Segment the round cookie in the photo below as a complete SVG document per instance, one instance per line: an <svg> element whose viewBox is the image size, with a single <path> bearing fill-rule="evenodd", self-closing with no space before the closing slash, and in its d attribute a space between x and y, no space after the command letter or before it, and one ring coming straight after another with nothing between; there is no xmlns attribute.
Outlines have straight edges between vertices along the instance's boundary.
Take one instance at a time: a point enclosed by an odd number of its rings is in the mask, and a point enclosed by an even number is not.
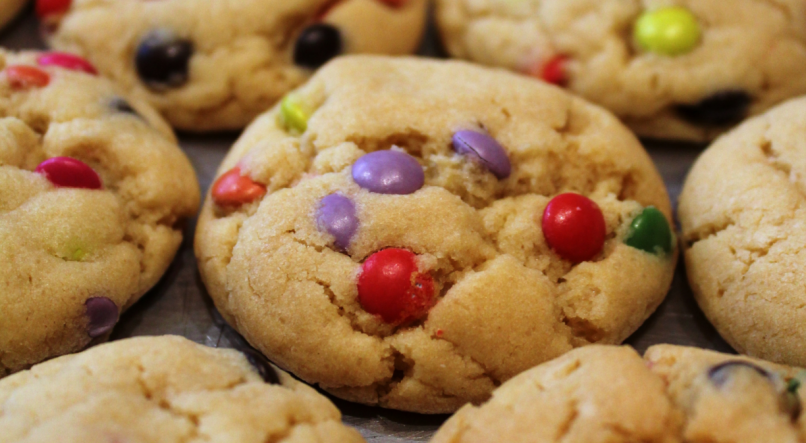
<svg viewBox="0 0 806 443"><path fill-rule="evenodd" d="M634 442L730 442L765 443L771 441L796 443L806 437L806 416L802 410L804 395L799 383L806 382L806 373L798 369L694 348L666 345L651 346L643 360L632 348L594 345L574 350L561 357L520 374L497 389L490 400L481 406L466 405L443 425L430 442L435 443L479 443L493 441L505 441L515 443L546 442L584 443L597 442L623 443Z"/></svg>
<svg viewBox="0 0 806 443"><path fill-rule="evenodd" d="M181 244L184 219L195 215L200 197L193 168L178 146L170 128L149 105L135 99L128 101L112 83L93 74L94 69L87 61L68 54L27 52L19 54L0 52L0 237L0 351L0 377L57 355L75 352L110 331L121 313L133 304L161 278Z"/></svg>
<svg viewBox="0 0 806 443"><path fill-rule="evenodd" d="M669 226L670 204L662 181L639 141L609 113L557 89L510 73L454 62L352 55L329 63L306 84L250 126L225 159L200 217L196 237L196 252L204 282L223 317L278 365L342 398L385 407L428 413L452 412L468 401L482 402L498 384L535 365L585 344L622 342L657 308L670 286L676 255Z"/></svg>
<svg viewBox="0 0 806 443"><path fill-rule="evenodd" d="M356 431L341 424L339 411L324 397L273 367L253 350L245 355L233 350L212 349L175 336L163 336L122 340L98 346L79 354L60 357L0 381L0 402L3 406L0 422L3 442L57 441L62 442L169 442L206 441L241 443L286 442L315 443L327 442L342 443L364 441Z"/></svg>
<svg viewBox="0 0 806 443"><path fill-rule="evenodd" d="M315 69L334 56L347 53L409 54L417 48L423 34L427 0L208 0L201 2L194 0L151 1L133 0L98 1L94 0L38 0L38 12L46 27L48 43L54 48L79 54L93 62L103 74L115 80L137 97L154 105L175 128L196 131L241 129L271 106L287 92L304 82Z"/></svg>
<svg viewBox="0 0 806 443"><path fill-rule="evenodd" d="M647 350L644 357L652 371L665 382L667 395L685 418L680 441L689 442L738 442L755 443L803 441L806 436L806 415L802 409L806 401L806 390L800 386L806 382L806 372L799 368L776 365L765 361L714 352L696 348L668 345L656 345Z"/></svg>
<svg viewBox="0 0 806 443"><path fill-rule="evenodd" d="M747 122L709 147L693 166L682 191L678 211L689 281L699 305L727 342L740 352L781 363L806 366L806 308L806 278L800 270L806 266L806 234L802 226L806 215L806 125L806 99L795 99Z"/></svg>
<svg viewBox="0 0 806 443"><path fill-rule="evenodd" d="M19 13L22 9L28 2L27 0L4 0L0 5L0 28L4 27L12 21Z"/></svg>
<svg viewBox="0 0 806 443"><path fill-rule="evenodd" d="M611 110L640 136L707 142L748 116L758 114L788 98L806 93L806 4L800 0L573 0L438 0L436 16L446 48L451 55L485 64L503 67L565 86L572 91Z"/></svg>

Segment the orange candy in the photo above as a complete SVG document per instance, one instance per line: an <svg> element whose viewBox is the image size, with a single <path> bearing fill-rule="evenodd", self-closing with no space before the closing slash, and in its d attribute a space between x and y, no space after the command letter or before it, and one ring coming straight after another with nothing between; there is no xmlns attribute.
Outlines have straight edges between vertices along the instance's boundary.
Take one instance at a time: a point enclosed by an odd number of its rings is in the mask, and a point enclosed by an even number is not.
<svg viewBox="0 0 806 443"><path fill-rule="evenodd" d="M217 205L227 207L238 206L252 202L260 198L266 194L266 186L255 182L247 176L242 175L240 167L236 167L232 169L217 179L213 185L211 194L213 200Z"/></svg>
<svg viewBox="0 0 806 443"><path fill-rule="evenodd" d="M18 89L24 89L36 87L44 87L48 85L50 80L49 74L38 68L24 65L13 65L5 68L5 73L8 80L12 87Z"/></svg>

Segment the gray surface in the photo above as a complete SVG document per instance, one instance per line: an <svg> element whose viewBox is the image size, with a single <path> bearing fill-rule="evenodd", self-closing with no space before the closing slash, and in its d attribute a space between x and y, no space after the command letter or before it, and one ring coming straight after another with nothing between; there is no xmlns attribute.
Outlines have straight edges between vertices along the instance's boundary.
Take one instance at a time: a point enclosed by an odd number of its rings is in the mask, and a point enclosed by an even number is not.
<svg viewBox="0 0 806 443"><path fill-rule="evenodd" d="M161 282L122 318L111 339L142 335L177 334L210 346L230 347L240 339L220 320L200 281L192 248L193 220L188 224L184 245ZM669 295L656 313L627 342L641 351L655 343L671 343L697 346L730 352L730 348L717 334L697 307L690 293L681 264ZM446 416L425 416L357 405L334 399L338 407L343 411L345 422L358 428L369 441L379 443L427 441L439 425L445 420ZM196 135L180 134L181 145L193 163L199 177L202 190L206 192L218 165L237 136L233 134ZM677 199L686 173L702 147L698 146L651 142L646 142L647 147L663 176L673 201ZM29 7L28 14L0 36L0 45L14 49L41 47L36 24ZM427 38L421 53L432 56L440 54L432 32Z"/></svg>

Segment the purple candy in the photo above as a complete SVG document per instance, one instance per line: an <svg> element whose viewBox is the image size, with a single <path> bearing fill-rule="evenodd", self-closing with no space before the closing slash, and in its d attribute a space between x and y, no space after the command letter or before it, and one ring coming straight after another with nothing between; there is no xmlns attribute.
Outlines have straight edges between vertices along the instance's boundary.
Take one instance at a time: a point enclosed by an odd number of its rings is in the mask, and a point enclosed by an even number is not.
<svg viewBox="0 0 806 443"><path fill-rule="evenodd" d="M511 174L511 164L507 154L503 147L493 138L485 133L469 130L464 130L458 132L453 135L452 140L454 149L457 153L469 156L478 160L491 172L499 179L505 179Z"/></svg>
<svg viewBox="0 0 806 443"><path fill-rule="evenodd" d="M319 207L316 214L317 225L320 230L327 232L335 237L335 246L343 250L347 249L351 239L355 233L358 227L358 220L356 216L356 209L354 203L348 198L339 194L331 194L321 199Z"/></svg>
<svg viewBox="0 0 806 443"><path fill-rule="evenodd" d="M367 154L358 159L352 167L352 175L355 182L363 188L375 193L404 195L414 193L424 185L425 178L423 169L413 157L404 152L389 150L385 150Z"/></svg>
<svg viewBox="0 0 806 443"><path fill-rule="evenodd" d="M89 319L88 334L92 339L103 335L111 331L117 322L119 317L119 311L117 306L111 299L104 297L95 297L87 300L85 304L86 308L86 314Z"/></svg>

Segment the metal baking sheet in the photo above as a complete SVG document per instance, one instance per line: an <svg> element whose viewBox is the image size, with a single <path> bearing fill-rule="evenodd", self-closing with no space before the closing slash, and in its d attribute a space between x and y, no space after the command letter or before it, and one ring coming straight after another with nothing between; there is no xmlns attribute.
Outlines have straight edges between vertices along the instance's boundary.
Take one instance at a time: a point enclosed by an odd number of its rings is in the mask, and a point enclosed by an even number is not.
<svg viewBox="0 0 806 443"><path fill-rule="evenodd" d="M219 347L234 347L241 338L225 325L215 310L200 280L192 247L195 220L190 220L185 232L185 240L175 260L159 284L123 316L112 336L112 340L135 336L171 334L181 335L202 344ZM722 340L697 307L685 278L681 262L668 297L658 310L627 342L641 352L652 344L667 343L696 346L728 352L732 352L730 347ZM345 422L359 430L370 443L391 443L428 441L447 416L429 416L374 408L333 399L343 413ZM206 192L221 160L237 137L238 133L225 133L201 135L179 133L181 145L196 169L202 191ZM676 202L687 171L704 146L646 141L645 145L663 176L672 200ZM37 23L30 6L25 15L0 35L0 45L11 49L44 48L38 33ZM437 57L442 55L432 28L424 41L420 54Z"/></svg>

